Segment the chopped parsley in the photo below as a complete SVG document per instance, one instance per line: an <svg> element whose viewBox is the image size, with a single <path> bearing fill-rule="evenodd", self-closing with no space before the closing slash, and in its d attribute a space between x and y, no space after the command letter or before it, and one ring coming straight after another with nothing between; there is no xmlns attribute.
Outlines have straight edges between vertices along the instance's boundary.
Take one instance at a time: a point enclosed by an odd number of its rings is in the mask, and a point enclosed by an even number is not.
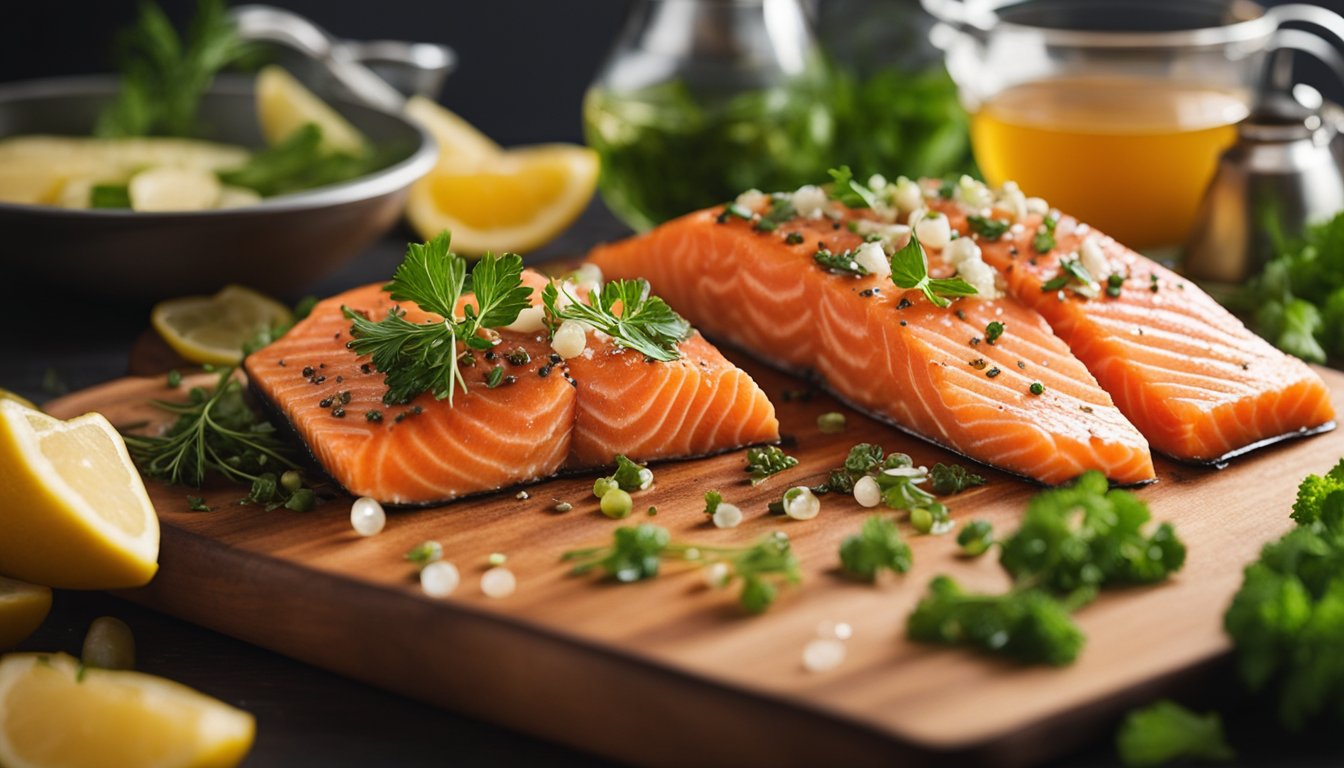
<svg viewBox="0 0 1344 768"><path fill-rule="evenodd" d="M1044 385L1037 381L1035 381L1030 384L1029 389L1030 394L1038 396L1043 394L1045 390Z"/></svg>
<svg viewBox="0 0 1344 768"><path fill-rule="evenodd" d="M1033 247L1037 252L1042 254L1047 253L1054 249L1056 245L1055 232L1060 216L1058 211L1050 211L1043 219L1033 239Z"/></svg>
<svg viewBox="0 0 1344 768"><path fill-rule="evenodd" d="M998 321L992 321L986 326L985 333L985 341L989 344L994 344L1001 336L1005 329L1004 324Z"/></svg>
<svg viewBox="0 0 1344 768"><path fill-rule="evenodd" d="M752 486L757 485L774 475L798 465L799 461L794 457L787 455L778 446L766 446L749 448L746 455L747 463L746 471L750 476Z"/></svg>
<svg viewBox="0 0 1344 768"><path fill-rule="evenodd" d="M840 545L839 555L843 572L853 578L870 582L875 580L879 571L888 570L897 573L906 573L912 565L912 552L902 537L895 521L881 515L872 515L866 519L859 533L846 538Z"/></svg>
<svg viewBox="0 0 1344 768"><path fill-rule="evenodd" d="M839 253L833 253L829 249L821 247L813 255L814 261L822 267L832 272L848 274L856 276L863 276L870 273L854 259L855 252L851 250L846 250Z"/></svg>
<svg viewBox="0 0 1344 768"><path fill-rule="evenodd" d="M954 495L973 487L983 485L987 482L984 477L974 473L959 465L948 465L940 462L935 464L930 471L929 476L933 492L941 496Z"/></svg>
<svg viewBox="0 0 1344 768"><path fill-rule="evenodd" d="M1079 259L1060 258L1059 263L1060 271L1056 276L1042 283L1041 288L1042 292L1056 291L1067 287L1080 295L1090 298L1097 296L1099 287L1093 277Z"/></svg>
<svg viewBox="0 0 1344 768"><path fill-rule="evenodd" d="M1227 761L1236 758L1236 753L1227 745L1221 720L1217 713L1199 715L1171 701L1163 700L1144 708L1129 713L1116 734L1116 746L1122 763L1129 768L1144 768L1163 765L1186 757L1202 762Z"/></svg>
<svg viewBox="0 0 1344 768"><path fill-rule="evenodd" d="M1007 220L997 219L971 214L967 218L971 231L983 238L990 241L997 240L1007 232L1011 225Z"/></svg>
<svg viewBox="0 0 1344 768"><path fill-rule="evenodd" d="M876 209L881 207L881 202L873 191L855 179L849 166L845 165L837 169L833 168L826 171L833 181L828 190L829 197L840 202L850 208L859 209L865 208Z"/></svg>

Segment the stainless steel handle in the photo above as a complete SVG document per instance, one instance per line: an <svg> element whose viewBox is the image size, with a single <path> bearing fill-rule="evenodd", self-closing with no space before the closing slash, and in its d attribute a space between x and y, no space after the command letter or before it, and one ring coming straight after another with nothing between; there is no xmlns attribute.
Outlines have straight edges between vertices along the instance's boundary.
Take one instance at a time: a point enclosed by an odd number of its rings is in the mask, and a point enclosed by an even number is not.
<svg viewBox="0 0 1344 768"><path fill-rule="evenodd" d="M282 9L263 5L246 5L231 9L230 16L237 28L239 36L244 40L274 42L289 46L302 53L320 65L358 100L372 107L392 112L399 112L406 103L402 94L352 56L348 48L343 46L324 30L303 17Z"/></svg>
<svg viewBox="0 0 1344 768"><path fill-rule="evenodd" d="M1265 15L1273 20L1278 28L1270 42L1270 48L1275 51L1291 50L1303 52L1313 56L1328 66L1340 82L1344 85L1344 58L1337 44L1317 32L1285 27L1289 23L1309 24L1324 30L1340 44L1344 44L1344 17L1322 7L1303 4L1288 4L1269 9ZM1272 60L1270 72L1270 83L1275 90L1285 92L1294 87L1291 56L1277 55Z"/></svg>

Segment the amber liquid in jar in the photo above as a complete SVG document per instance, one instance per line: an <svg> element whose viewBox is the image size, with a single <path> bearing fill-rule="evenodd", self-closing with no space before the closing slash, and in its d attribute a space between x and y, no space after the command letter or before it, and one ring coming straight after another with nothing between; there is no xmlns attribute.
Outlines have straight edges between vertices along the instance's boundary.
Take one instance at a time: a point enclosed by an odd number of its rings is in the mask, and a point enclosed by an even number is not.
<svg viewBox="0 0 1344 768"><path fill-rule="evenodd" d="M1105 77L1077 77L1046 80L1015 86L994 96L972 116L971 133L975 157L987 180L995 186L1014 179L1028 195L1044 197L1050 204L1137 249L1180 245L1189 233L1203 192L1215 172L1219 155L1236 140L1236 124L1248 114L1245 102L1234 94L1201 86L1149 79Z"/></svg>

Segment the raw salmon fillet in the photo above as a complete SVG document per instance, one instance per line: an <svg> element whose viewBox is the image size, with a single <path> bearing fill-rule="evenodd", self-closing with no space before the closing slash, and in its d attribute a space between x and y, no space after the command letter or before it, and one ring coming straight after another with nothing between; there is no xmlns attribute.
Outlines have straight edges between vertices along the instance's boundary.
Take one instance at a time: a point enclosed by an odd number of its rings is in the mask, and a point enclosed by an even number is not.
<svg viewBox="0 0 1344 768"><path fill-rule="evenodd" d="M549 477L561 469L606 466L621 452L636 460L696 456L779 439L773 406L747 374L727 363L712 346L696 335L683 343L683 358L669 363L646 363L643 355L596 341L593 331L586 354L558 364L544 333L500 332L501 342L487 360L478 352L476 365L463 368L469 391L455 393L453 405L425 393L405 405L385 406L383 374L348 348L350 322L340 311L343 305L379 319L395 304L379 285L369 285L326 299L281 339L248 357L244 366L254 389L290 422L324 470L350 493L396 504L421 504L447 500ZM497 364L514 380L492 389L486 386L484 376ZM420 322L440 319L403 301L408 321ZM534 289L534 305L547 279L527 270L523 280ZM506 360L508 352L524 350L529 361L518 366ZM668 404L663 395L674 390L685 393ZM624 414L643 414L638 420L621 422Z"/></svg>
<svg viewBox="0 0 1344 768"><path fill-rule="evenodd" d="M993 243L979 239L984 261L1001 270L1009 293L1041 314L1114 399L1119 408L1146 437L1155 450L1184 461L1216 463L1268 443L1331 428L1334 416L1326 384L1310 367L1262 339L1193 283L1069 216L1062 216L1055 227L1055 248L1039 254L1032 244L1042 217L1035 214ZM1118 297L1107 295L1103 278L1099 295L1088 299L1071 288L1044 291L1041 286L1060 274L1060 259L1076 259L1090 238L1107 265L1103 271L1124 276ZM957 230L968 233L967 208L949 200L937 204Z"/></svg>
<svg viewBox="0 0 1344 768"><path fill-rule="evenodd" d="M815 265L813 255L820 245L836 253L861 245L862 238L830 220L793 219L772 232L756 231L748 221L719 217L721 207L686 215L643 235L594 249L589 258L610 278L646 277L656 292L711 337L728 341L779 367L818 374L829 388L851 403L910 432L979 461L1048 484L1063 483L1090 469L1101 470L1116 483L1131 484L1154 480L1154 470L1146 441L1115 407L1111 399L1038 314L1011 298L954 300L949 308L938 308L917 291L901 291L887 277L838 275ZM1007 331L991 345L984 338L990 321L1002 322ZM1044 385L1041 395L1030 392L1033 381Z"/></svg>

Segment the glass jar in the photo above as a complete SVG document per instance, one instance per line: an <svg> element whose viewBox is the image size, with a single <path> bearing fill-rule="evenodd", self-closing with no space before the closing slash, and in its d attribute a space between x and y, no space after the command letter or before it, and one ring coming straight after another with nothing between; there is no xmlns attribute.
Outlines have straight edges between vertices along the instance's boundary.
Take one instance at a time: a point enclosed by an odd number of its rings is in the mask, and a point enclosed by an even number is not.
<svg viewBox="0 0 1344 768"><path fill-rule="evenodd" d="M602 158L601 193L609 208L632 227L643 230L683 213L727 201L745 189L782 190L817 181L818 169L830 164L834 127L827 99L827 70L800 0L639 0L584 101L584 137Z"/></svg>

